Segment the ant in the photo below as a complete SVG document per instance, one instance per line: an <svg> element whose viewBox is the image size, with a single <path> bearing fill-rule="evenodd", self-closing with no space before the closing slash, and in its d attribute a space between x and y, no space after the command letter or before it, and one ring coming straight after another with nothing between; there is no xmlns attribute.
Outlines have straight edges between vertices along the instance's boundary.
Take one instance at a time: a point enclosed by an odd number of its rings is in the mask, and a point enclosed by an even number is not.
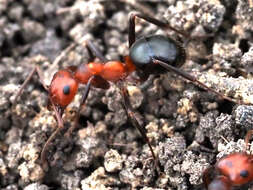
<svg viewBox="0 0 253 190"><path fill-rule="evenodd" d="M129 95L124 81L132 72L136 71L138 78L138 82L145 82L151 74L162 74L168 71L171 71L199 86L210 91L223 98L233 102L241 104L241 102L226 96L214 90L197 80L197 78L179 69L186 62L186 52L181 43L167 36L159 35L155 35L145 36L136 40L135 27L135 21L136 17L140 18L165 30L171 30L189 39L190 37L186 34L172 27L168 24L152 17L136 12L132 12L129 16L129 29L128 33L129 47L129 56L125 56L125 62L107 60L98 49L94 46L92 42L85 40L84 44L101 62L91 62L82 64L78 66L70 66L55 73L48 88L44 83L38 67L34 67L34 68L21 87L14 100L14 103L22 92L28 82L37 71L41 82L43 86L48 92L49 96L48 95L49 102L55 113L58 126L57 128L49 138L42 149L41 156L41 161L43 165L43 168L47 168L46 152L50 144L56 136L64 127L62 116L65 109L72 101L78 89L79 84L85 84L86 86L77 113L75 121L75 125L69 128L65 135L69 137L76 126L79 118L81 107L84 105L90 90L91 86L102 89L107 89L111 86L109 82L113 83L118 87L123 98L123 105L128 117L141 134L145 141L148 145L155 163L158 169L159 163L144 129L138 122L135 115L132 107L130 103Z"/></svg>
<svg viewBox="0 0 253 190"><path fill-rule="evenodd" d="M251 130L247 132L245 139L245 148L244 152L239 152L230 154L220 159L215 165L210 167L205 170L203 174L202 179L207 190L231 190L233 186L238 186L246 184L252 181L253 181L253 155L249 154L246 153L246 149L247 149L250 137L253 133L253 130Z"/></svg>

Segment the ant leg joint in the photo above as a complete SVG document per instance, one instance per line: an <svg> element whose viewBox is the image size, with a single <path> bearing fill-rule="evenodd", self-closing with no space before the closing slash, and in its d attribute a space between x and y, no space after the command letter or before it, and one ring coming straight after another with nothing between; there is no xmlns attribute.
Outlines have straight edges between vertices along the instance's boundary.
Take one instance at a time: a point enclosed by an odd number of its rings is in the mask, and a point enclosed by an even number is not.
<svg viewBox="0 0 253 190"><path fill-rule="evenodd" d="M128 16L129 18L130 19L134 19L132 18L136 17L136 15L140 14L140 13L136 11L131 11L133 12L130 12Z"/></svg>

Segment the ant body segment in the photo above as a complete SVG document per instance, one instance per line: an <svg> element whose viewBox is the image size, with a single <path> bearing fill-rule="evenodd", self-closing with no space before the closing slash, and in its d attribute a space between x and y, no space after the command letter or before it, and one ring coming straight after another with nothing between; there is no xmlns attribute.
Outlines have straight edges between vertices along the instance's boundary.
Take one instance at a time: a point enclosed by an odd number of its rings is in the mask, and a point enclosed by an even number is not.
<svg viewBox="0 0 253 190"><path fill-rule="evenodd" d="M251 130L247 132L245 139L245 151L243 152L239 152L230 154L220 159L215 165L208 168L204 171L202 178L206 189L209 190L231 190L233 186L238 186L246 184L252 181L253 181L253 155L245 153L248 146L249 139L253 131Z"/></svg>
<svg viewBox="0 0 253 190"><path fill-rule="evenodd" d="M108 61L102 54L90 41L86 40L84 45L101 61L97 62L84 63L78 66L70 66L55 73L49 87L44 84L38 67L35 67L21 87L15 98L14 102L15 102L32 76L37 72L44 88L49 92L49 101L55 112L58 125L57 129L53 133L46 142L41 153L41 160L44 168L47 168L46 152L50 144L56 136L64 127L62 117L64 110L72 101L81 83L86 85L77 113L75 124L67 130L66 136L69 136L76 126L79 118L81 107L84 105L90 90L91 86L107 90L110 86L110 82L114 83L120 90L123 100L123 106L128 116L132 123L139 131L150 149L153 158L158 169L159 162L143 127L138 122L135 116L124 81L132 72L136 71L140 81L146 81L151 74L161 74L170 71L174 72L177 74L207 90L211 91L224 99L240 104L241 102L226 96L208 87L199 81L193 76L179 69L185 62L186 58L186 54L185 50L180 43L167 36L155 35L145 36L136 40L135 33L135 22L136 16L165 30L172 30L189 39L189 36L165 23L151 17L134 12L130 14L129 21L129 31L128 35L129 39L129 56L125 56L125 62L123 63L119 61Z"/></svg>

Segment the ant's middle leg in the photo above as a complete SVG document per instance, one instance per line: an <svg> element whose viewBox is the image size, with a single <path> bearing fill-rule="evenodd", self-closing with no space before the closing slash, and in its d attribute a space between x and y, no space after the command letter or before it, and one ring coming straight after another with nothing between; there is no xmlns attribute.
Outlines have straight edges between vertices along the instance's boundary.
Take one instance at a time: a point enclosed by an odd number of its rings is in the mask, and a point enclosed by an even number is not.
<svg viewBox="0 0 253 190"><path fill-rule="evenodd" d="M136 40L135 29L135 21L136 17L141 18L148 22L158 26L159 27L165 30L170 30L175 31L175 32L180 34L189 39L190 37L189 35L179 30L178 30L171 26L169 24L156 19L140 13L136 12L131 12L129 16L129 28L128 32L129 42L129 49L135 41Z"/></svg>
<svg viewBox="0 0 253 190"><path fill-rule="evenodd" d="M91 51L95 57L99 58L101 62L105 63L105 62L109 61L103 56L102 52L91 42L92 41L86 40L86 44L88 49L91 50Z"/></svg>
<svg viewBox="0 0 253 190"><path fill-rule="evenodd" d="M120 90L123 100L123 106L126 112L128 117L135 128L137 128L140 133L144 139L145 141L148 145L155 163L156 168L158 173L160 173L159 161L155 154L148 137L147 136L145 129L140 125L136 117L130 102L128 91L126 87L120 81L118 84L118 88L119 86Z"/></svg>
<svg viewBox="0 0 253 190"><path fill-rule="evenodd" d="M253 130L249 130L246 135L245 138L245 151L246 153L249 143L249 141L251 137L253 134Z"/></svg>

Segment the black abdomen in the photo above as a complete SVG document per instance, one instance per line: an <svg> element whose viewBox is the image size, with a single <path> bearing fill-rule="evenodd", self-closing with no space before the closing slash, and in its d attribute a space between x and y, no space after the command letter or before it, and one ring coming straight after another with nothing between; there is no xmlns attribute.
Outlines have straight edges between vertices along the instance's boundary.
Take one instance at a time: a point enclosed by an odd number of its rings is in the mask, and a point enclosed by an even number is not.
<svg viewBox="0 0 253 190"><path fill-rule="evenodd" d="M157 59L161 61L163 61L173 66L178 67L182 66L184 63L186 58L186 54L184 48L181 47L181 44L176 41L165 36L159 35L152 35L152 36L140 38L133 44L130 50L130 57L133 62L137 68L144 70L146 67L150 68L146 70L154 69L158 69L159 66L159 72L165 71L159 65L154 65L152 62L152 59ZM154 68L154 66L158 67Z"/></svg>

